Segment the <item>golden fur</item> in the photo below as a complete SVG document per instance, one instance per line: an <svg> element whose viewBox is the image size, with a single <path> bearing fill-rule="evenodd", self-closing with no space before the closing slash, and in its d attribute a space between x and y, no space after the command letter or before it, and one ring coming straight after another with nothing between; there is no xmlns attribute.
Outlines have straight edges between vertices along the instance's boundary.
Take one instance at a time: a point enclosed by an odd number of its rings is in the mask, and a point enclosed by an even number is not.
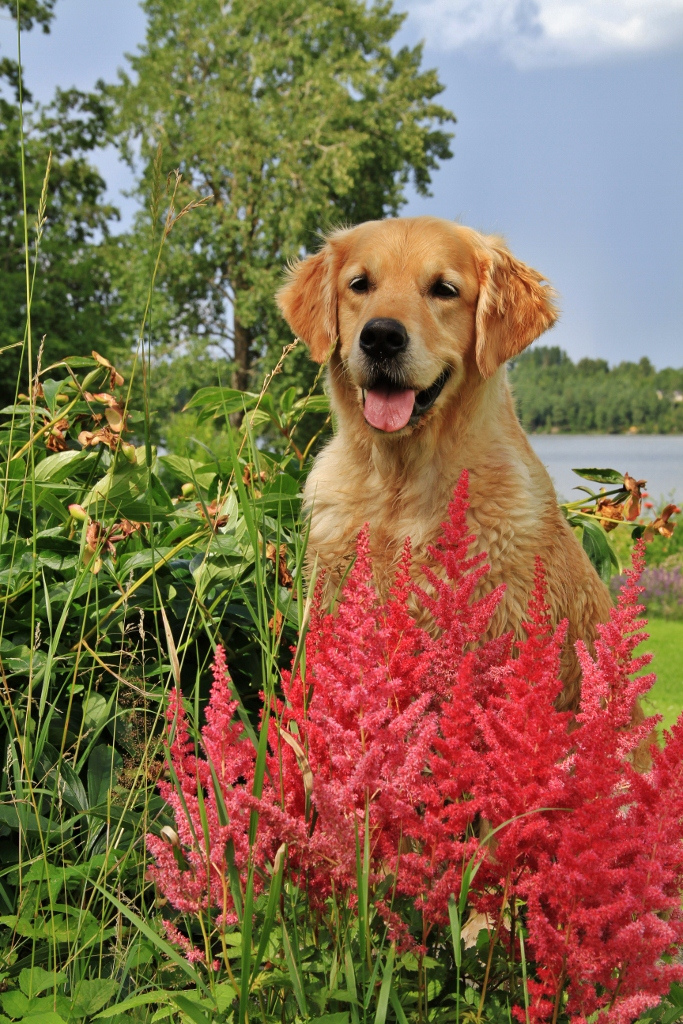
<svg viewBox="0 0 683 1024"><path fill-rule="evenodd" d="M443 220L421 217L370 222L331 234L320 252L294 265L277 301L292 330L308 344L313 359L322 363L329 357L329 386L337 433L318 457L306 485L305 500L311 514L310 549L335 585L340 579L353 552L358 531L368 521L377 586L385 593L407 534L411 537L416 567L429 561L426 548L438 535L454 487L463 469L469 470L471 507L469 517L478 548L487 552L491 570L483 586L487 591L504 582L506 590L491 627L491 635L521 628L533 582L535 555L542 557L547 576L548 599L555 622L569 618L569 634L563 662L564 707L578 706L579 670L573 646L577 638L593 640L595 623L608 618L611 597L558 509L552 481L532 449L515 414L504 365L553 324L557 316L553 294L540 275L513 257L501 240ZM370 427L363 414L366 365L358 342L362 327L376 317L389 317L404 325L410 339L403 366L414 390L428 389L445 369L451 374L433 406L418 420L391 434ZM437 296L435 281L457 286L459 296ZM349 287L361 275L368 289L360 295Z"/></svg>

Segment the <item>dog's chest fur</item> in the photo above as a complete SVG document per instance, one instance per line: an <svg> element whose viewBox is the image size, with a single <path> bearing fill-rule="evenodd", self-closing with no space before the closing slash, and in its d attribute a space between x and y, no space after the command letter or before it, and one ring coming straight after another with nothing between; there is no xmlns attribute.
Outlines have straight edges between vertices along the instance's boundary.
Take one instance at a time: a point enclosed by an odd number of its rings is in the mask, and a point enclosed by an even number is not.
<svg viewBox="0 0 683 1024"><path fill-rule="evenodd" d="M520 635L533 585L536 555L542 559L545 569L548 602L554 622L569 617L569 633L563 672L568 704L576 703L580 670L572 646L577 637L592 642L595 623L607 619L611 602L608 594L560 512L549 476L531 449L515 419L514 429L494 434L482 430L439 448L428 460L420 457L419 442L400 450L372 444L361 447L341 431L317 459L306 486L305 500L311 515L309 561L328 571L327 594L332 597L352 559L359 530L368 523L375 581L381 596L386 596L408 535L411 540L414 570L418 578L421 565L435 566L427 548L437 540L456 484L463 469L469 470L469 523L476 538L473 550L486 551L491 570L479 586L482 594L503 583L506 589L491 624L489 636L511 630Z"/></svg>

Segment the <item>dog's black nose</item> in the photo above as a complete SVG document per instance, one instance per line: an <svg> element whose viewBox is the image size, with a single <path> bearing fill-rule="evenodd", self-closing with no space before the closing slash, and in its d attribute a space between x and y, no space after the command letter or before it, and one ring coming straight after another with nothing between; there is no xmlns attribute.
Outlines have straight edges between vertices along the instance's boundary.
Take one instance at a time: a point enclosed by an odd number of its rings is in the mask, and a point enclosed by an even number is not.
<svg viewBox="0 0 683 1024"><path fill-rule="evenodd" d="M366 323L360 334L360 347L365 354L374 359L383 359L394 357L407 348L408 344L408 335L406 329L399 321L389 318L374 318Z"/></svg>

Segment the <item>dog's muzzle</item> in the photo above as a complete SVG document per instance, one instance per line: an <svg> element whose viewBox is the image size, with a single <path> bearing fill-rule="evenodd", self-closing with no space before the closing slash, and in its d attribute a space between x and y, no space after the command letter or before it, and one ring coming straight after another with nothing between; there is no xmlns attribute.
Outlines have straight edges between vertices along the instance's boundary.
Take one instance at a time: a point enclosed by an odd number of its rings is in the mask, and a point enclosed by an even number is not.
<svg viewBox="0 0 683 1024"><path fill-rule="evenodd" d="M388 380L379 380L370 388L363 390L363 410L366 421L374 428L386 433L394 433L410 425L416 425L419 421L434 405L450 376L450 370L445 368L430 387L419 392L412 388L401 387Z"/></svg>

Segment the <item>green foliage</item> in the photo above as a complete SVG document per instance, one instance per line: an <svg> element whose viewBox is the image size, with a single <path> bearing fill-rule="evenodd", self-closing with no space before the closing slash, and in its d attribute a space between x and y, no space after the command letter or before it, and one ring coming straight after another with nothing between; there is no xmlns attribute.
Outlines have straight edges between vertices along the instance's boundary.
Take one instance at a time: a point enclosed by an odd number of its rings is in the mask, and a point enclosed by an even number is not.
<svg viewBox="0 0 683 1024"><path fill-rule="evenodd" d="M0 967L7 989L0 998L6 1020L51 1014L47 1024L90 1019L107 1005L155 985L154 1008L167 1005L192 1020L193 993L178 994L192 980L205 1000L210 993L192 967L162 938L161 917L145 877L145 833L172 824L154 787L165 766L161 741L165 689L180 677L196 679L194 698L199 709L206 664L217 641L228 648L246 726L259 689L270 684L301 623L303 546L296 529L302 468L291 449L276 459L251 439L265 423L306 436L301 422L307 403L214 390L191 403L197 419L223 417L223 452L197 442L187 455L155 455L143 417L128 409L123 433L102 426L118 422L128 394L114 370L93 359L73 359L44 371L34 399L5 408L0 429L0 587L0 736L3 769L0 779ZM251 408L239 433L224 424L236 407ZM294 579L285 578L273 552L284 546ZM139 1020L151 1013L149 998L135 1004ZM84 430L100 435L100 443L86 448Z"/></svg>
<svg viewBox="0 0 683 1024"><path fill-rule="evenodd" d="M634 430L650 433L683 433L683 369L666 369L656 372L646 356L637 363L624 362L611 369L605 360L582 359L576 364L558 347L533 347L519 357L510 368L510 377L521 422L527 432L616 433Z"/></svg>
<svg viewBox="0 0 683 1024"><path fill-rule="evenodd" d="M120 85L106 89L113 113L113 134L135 164L138 146L142 170L140 194L159 196L159 181L171 168L180 170L179 204L202 197L206 201L200 213L179 223L165 249L154 316L153 342L157 358L204 346L233 360L233 383L245 391L253 383L251 371L256 359L261 372L274 366L289 335L272 301L286 262L317 246L319 232L339 223L380 217L399 208L409 178L425 193L438 158L449 157L448 136L439 126L453 117L432 100L442 89L434 71L420 71L421 48L392 51L391 42L404 19L385 2L368 7L362 0L342 0L332 5L321 0L271 0L220 5L211 0L146 0L147 38L141 53L131 59L134 76L124 75ZM134 233L124 244L143 256L152 250L159 198L141 212ZM135 273L124 291L135 298ZM297 376L312 373L302 357Z"/></svg>

